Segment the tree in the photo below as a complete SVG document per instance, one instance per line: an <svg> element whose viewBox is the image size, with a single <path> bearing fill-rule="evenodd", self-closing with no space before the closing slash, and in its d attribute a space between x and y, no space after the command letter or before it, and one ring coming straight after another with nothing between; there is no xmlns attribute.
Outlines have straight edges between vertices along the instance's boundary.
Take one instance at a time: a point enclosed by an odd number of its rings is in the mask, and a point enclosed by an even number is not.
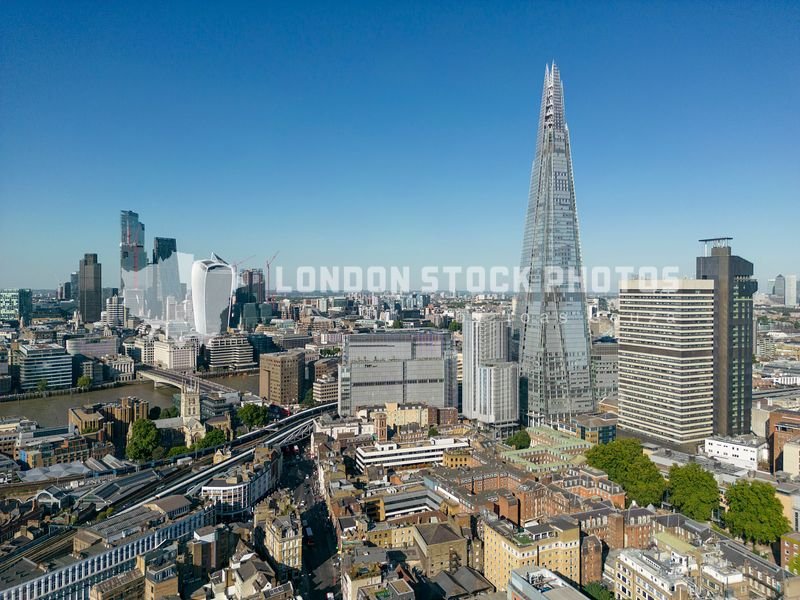
<svg viewBox="0 0 800 600"><path fill-rule="evenodd" d="M83 375L78 378L77 383L77 387L82 388L87 388L91 386L92 382L92 378L87 375Z"/></svg>
<svg viewBox="0 0 800 600"><path fill-rule="evenodd" d="M309 406L313 406L314 404L313 388L309 388L306 392L302 401L301 405L308 407Z"/></svg>
<svg viewBox="0 0 800 600"><path fill-rule="evenodd" d="M428 437L434 437L439 435L438 429L433 425L430 425L428 432Z"/></svg>
<svg viewBox="0 0 800 600"><path fill-rule="evenodd" d="M172 406L161 410L160 415L160 419L174 418L180 416L180 411L178 407Z"/></svg>
<svg viewBox="0 0 800 600"><path fill-rule="evenodd" d="M640 441L633 439L618 439L611 443L594 445L586 454L587 461L590 466L600 469L606 472L611 480L621 485L626 492L628 501L635 501L640 505L645 506L651 504L657 505L661 502L666 485L662 476L653 462L642 453Z"/></svg>
<svg viewBox="0 0 800 600"><path fill-rule="evenodd" d="M526 429L521 429L507 439L505 443L508 445L513 447L518 450L525 449L530 447L531 439L529 434Z"/></svg>
<svg viewBox="0 0 800 600"><path fill-rule="evenodd" d="M136 461L143 461L151 459L154 451L160 444L160 433L153 421L146 419L138 419L133 423L129 441L126 448L126 455L128 459Z"/></svg>
<svg viewBox="0 0 800 600"><path fill-rule="evenodd" d="M161 408L157 406L154 406L148 410L148 418L153 421L159 419L161 415Z"/></svg>
<svg viewBox="0 0 800 600"><path fill-rule="evenodd" d="M613 600L614 596L612 593L599 582L592 582L583 587L584 593L595 600Z"/></svg>
<svg viewBox="0 0 800 600"><path fill-rule="evenodd" d="M768 544L773 542L790 530L790 525L787 519L783 514L782 506L776 495L775 490L771 485L765 482L740 479L729 487L725 495L728 507L723 517L725 525L731 534L747 542Z"/></svg>
<svg viewBox="0 0 800 600"><path fill-rule="evenodd" d="M401 320L397 319L393 321L392 329L401 329L403 328L403 324Z"/></svg>
<svg viewBox="0 0 800 600"><path fill-rule="evenodd" d="M789 562L787 566L788 570L795 574L800 574L800 554L796 554Z"/></svg>
<svg viewBox="0 0 800 600"><path fill-rule="evenodd" d="M670 495L670 501L680 512L693 519L700 521L706 521L710 519L714 510L719 507L719 491L718 486L712 474L705 470L696 463L689 463L684 466L673 465L670 470L668 488Z"/></svg>
<svg viewBox="0 0 800 600"><path fill-rule="evenodd" d="M41 392L42 392L46 391L48 387L48 383L47 379L41 379L37 384L37 390Z"/></svg>
<svg viewBox="0 0 800 600"><path fill-rule="evenodd" d="M172 458L177 456L191 452L191 450L187 447L182 445L182 446L171 447L167 454L167 458Z"/></svg>
<svg viewBox="0 0 800 600"><path fill-rule="evenodd" d="M268 411L267 407L254 404L246 404L237 411L237 416L241 422L248 427L251 428L263 427L267 423L268 417Z"/></svg>
<svg viewBox="0 0 800 600"><path fill-rule="evenodd" d="M462 324L459 322L454 320L452 321L451 321L448 327L449 331L454 332L458 332L462 330Z"/></svg>
<svg viewBox="0 0 800 600"><path fill-rule="evenodd" d="M225 435L222 430L216 429L212 429L200 440L193 445L192 450L200 450L225 444L227 440L226 441Z"/></svg>

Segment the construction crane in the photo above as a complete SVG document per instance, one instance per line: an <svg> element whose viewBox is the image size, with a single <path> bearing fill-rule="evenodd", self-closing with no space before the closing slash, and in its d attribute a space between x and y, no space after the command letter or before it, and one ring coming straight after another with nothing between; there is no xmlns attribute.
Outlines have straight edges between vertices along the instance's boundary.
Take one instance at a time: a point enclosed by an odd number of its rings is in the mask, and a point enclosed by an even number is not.
<svg viewBox="0 0 800 600"><path fill-rule="evenodd" d="M274 255L270 259L266 261L266 290L267 302L271 302L271 286L270 279L271 267L274 261L278 255L280 251L276 251Z"/></svg>

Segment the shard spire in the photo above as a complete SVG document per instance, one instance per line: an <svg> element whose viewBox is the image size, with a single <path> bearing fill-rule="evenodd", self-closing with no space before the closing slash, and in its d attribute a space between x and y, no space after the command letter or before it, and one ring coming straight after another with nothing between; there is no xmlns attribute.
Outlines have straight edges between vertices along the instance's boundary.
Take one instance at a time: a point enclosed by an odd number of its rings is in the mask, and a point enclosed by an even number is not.
<svg viewBox="0 0 800 600"><path fill-rule="evenodd" d="M520 375L527 384L527 394L521 401L526 405L529 423L542 417L594 411L590 367L590 344L584 287L581 278L582 263L569 136L565 118L562 83L557 65L553 63L545 72L535 155L532 168L528 208L522 247L521 268L528 269L527 288L520 293L517 305L519 340Z"/></svg>

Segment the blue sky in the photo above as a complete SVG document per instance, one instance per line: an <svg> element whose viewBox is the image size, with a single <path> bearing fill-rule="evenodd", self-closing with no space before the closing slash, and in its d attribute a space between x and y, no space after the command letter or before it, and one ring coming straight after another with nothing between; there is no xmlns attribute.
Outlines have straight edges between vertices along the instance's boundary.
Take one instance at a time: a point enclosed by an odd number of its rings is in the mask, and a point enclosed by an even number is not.
<svg viewBox="0 0 800 600"><path fill-rule="evenodd" d="M800 271L796 241L800 214L800 35L800 4L788 2L751 3L441 2L56 3L4 2L0 10L0 286L54 287L68 277L85 251L99 252L106 286L118 282L118 210L136 209L146 224L149 250L153 235L177 237L179 250L206 256L213 251L233 261L255 255L247 266L258 266L278 248L284 270L305 265L515 265L519 257L544 66L554 58L561 68L571 135L584 260L587 265L678 265L691 276L701 236L732 235L735 252L755 262L759 278Z"/></svg>

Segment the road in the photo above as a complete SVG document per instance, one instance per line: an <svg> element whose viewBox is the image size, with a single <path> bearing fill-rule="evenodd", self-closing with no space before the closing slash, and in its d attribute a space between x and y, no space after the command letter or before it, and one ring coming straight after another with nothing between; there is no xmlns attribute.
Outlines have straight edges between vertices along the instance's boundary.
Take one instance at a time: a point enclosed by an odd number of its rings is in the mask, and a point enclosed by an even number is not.
<svg viewBox="0 0 800 600"><path fill-rule="evenodd" d="M327 508L317 493L314 462L305 455L285 461L283 470L284 476L283 486L293 490L294 499L303 519L313 531L315 542L313 546L303 545L303 560L304 566L298 591L307 600L325 600L327 592L333 592L337 598L342 598L339 587L338 550L334 531L327 512Z"/></svg>

